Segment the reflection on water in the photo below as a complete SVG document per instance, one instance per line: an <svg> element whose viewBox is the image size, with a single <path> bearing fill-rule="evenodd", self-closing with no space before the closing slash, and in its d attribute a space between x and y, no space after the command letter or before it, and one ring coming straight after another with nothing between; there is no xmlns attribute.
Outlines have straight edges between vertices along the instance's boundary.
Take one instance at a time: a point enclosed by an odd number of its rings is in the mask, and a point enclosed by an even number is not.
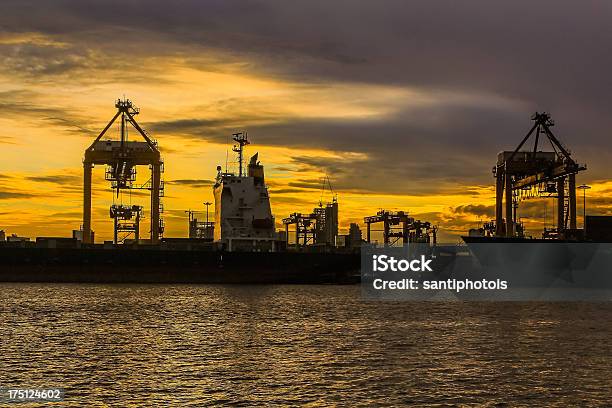
<svg viewBox="0 0 612 408"><path fill-rule="evenodd" d="M310 286L66 285L32 284L0 284L0 386L53 386L66 388L67 401L61 406L102 405L154 405L197 406L229 403L250 406L254 404L370 405L376 404L401 405L508 403L512 406L602 406L612 401L612 303L521 303L363 302L359 287Z"/></svg>

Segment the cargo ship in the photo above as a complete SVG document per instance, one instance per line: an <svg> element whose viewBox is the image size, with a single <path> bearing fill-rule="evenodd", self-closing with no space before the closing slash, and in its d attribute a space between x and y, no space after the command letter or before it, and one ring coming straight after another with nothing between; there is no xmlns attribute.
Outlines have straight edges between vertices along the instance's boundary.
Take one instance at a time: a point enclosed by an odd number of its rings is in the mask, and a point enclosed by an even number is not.
<svg viewBox="0 0 612 408"><path fill-rule="evenodd" d="M309 213L293 213L282 219L282 229L277 230L263 167L257 152L245 161L246 148L250 143L246 131L234 133L232 151L236 153L237 171L229 171L218 165L212 188L214 199L214 220L208 220L210 202L206 202L206 221L200 222L189 209L189 238L164 238L163 204L164 188L163 176L164 164L157 142L135 120L140 111L128 98L115 101L116 113L85 151L83 161L83 222L80 229L73 231L73 237L38 237L34 242L14 236L4 239L0 229L0 281L20 282L197 283L243 283L350 284L360 282L361 246L365 243L372 243L371 226L382 222L384 246L417 243L436 249L436 227L411 217L405 211L391 212L382 210L374 216L363 218L367 228L367 240L363 239L358 224L352 223L346 236L338 233L338 197L332 190L328 175L323 180L323 190L326 182L333 197L327 204L322 201ZM142 205L111 204L109 214L113 222L113 240L96 244L92 226L92 170L94 166L106 166L105 177L118 197L135 189L150 193L150 237L143 237L141 233ZM150 177L145 184L136 184L136 171L139 166L148 166ZM119 130L119 138L106 135L111 128Z"/></svg>
<svg viewBox="0 0 612 408"><path fill-rule="evenodd" d="M257 154L251 158L247 174L235 174L219 171L213 188L215 200L215 223L208 228L214 229L214 240L205 236L198 238L162 238L156 243L141 239L122 242L86 243L82 241L83 231L78 231L73 238L42 237L33 242L13 237L0 242L0 281L9 282L171 283L236 283L253 284L257 283L294 284L347 284L359 282L359 251L355 248L322 247L288 248L287 241L276 232L262 166L257 160ZM126 224L116 224L123 228Z"/></svg>
<svg viewBox="0 0 612 408"><path fill-rule="evenodd" d="M93 233L90 229L90 200L91 164L107 163L114 160L107 171L107 180L111 180L115 189L128 188L135 172L130 168L139 162L133 156L152 157L155 163L160 163L156 144L142 131L146 141L100 141L100 136L86 152L85 169L85 228L76 232L72 238L41 237L32 242L13 237L0 241L0 282L80 282L103 283L220 283L267 284L350 284L359 282L360 261L359 247L315 246L289 248L287 237L281 237L276 230L262 164L258 160L258 153L253 155L243 171L244 146L249 143L244 133L234 134L235 150L238 154L239 169L237 174L222 170L219 165L213 188L215 211L215 223L205 223L203 233L197 234L197 220L190 219L190 238L158 238L158 231L163 231L161 218L153 220L151 239L139 239L140 207L111 206L110 214L114 221L114 241L101 244L93 243ZM118 100L117 105L123 129L137 112L130 104ZM136 239L117 242L120 231L130 231ZM151 205L158 205L159 197L153 196ZM164 187L159 181L155 193Z"/></svg>

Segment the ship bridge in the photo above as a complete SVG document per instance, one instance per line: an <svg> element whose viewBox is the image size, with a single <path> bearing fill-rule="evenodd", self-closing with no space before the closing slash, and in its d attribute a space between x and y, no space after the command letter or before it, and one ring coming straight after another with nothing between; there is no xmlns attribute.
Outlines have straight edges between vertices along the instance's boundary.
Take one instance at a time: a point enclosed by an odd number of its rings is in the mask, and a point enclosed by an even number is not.
<svg viewBox="0 0 612 408"><path fill-rule="evenodd" d="M258 153L252 156L247 167L247 174L243 173L243 162L244 146L249 144L246 133L235 133L233 138L237 143L233 149L238 155L239 170L238 174L222 172L221 165L217 167L217 177L213 190L215 201L215 216L214 239L229 251L239 250L258 251L276 251L278 237L275 231L274 218L272 214L267 187L265 183L264 168L258 160Z"/></svg>

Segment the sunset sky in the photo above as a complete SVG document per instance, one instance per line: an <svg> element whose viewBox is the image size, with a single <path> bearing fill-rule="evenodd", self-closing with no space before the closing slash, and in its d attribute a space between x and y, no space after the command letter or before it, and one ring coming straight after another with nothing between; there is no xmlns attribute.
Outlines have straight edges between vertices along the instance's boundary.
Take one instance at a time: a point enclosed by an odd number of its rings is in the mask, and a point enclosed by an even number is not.
<svg viewBox="0 0 612 408"><path fill-rule="evenodd" d="M163 200L167 237L187 236L187 209L203 210L203 201L213 201L212 188L216 165L225 165L232 131L247 130L252 143L246 156L258 153L266 172L276 224L292 212L309 212L321 198L321 177L327 174L338 197L342 230L381 209L403 210L439 226L443 239L454 241L458 235L493 217L494 183L491 170L499 150L513 150L531 126L530 116L536 110L550 112L557 125L552 130L588 170L577 179L594 187L588 192L588 213L612 215L611 146L612 114L612 3L600 1L361 1L78 1L3 0L0 9L0 230L25 236L67 236L82 223L82 153L115 113L114 100L126 96L142 110L137 120L159 143L165 163L166 196ZM113 237L108 208L114 200L101 165L94 169L93 227L98 242ZM533 217L527 228L535 234L542 224L546 202L552 213L552 200L524 202L518 215ZM143 204L148 215L148 197L135 194L130 202ZM139 168L139 182L148 179L147 168ZM117 137L116 126L108 134Z"/></svg>

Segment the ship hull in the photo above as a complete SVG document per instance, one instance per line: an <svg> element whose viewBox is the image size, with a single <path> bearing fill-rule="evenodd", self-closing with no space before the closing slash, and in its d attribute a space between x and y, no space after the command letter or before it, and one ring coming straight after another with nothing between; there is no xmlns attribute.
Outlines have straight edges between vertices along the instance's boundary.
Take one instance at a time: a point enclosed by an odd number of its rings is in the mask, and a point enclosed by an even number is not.
<svg viewBox="0 0 612 408"><path fill-rule="evenodd" d="M545 239L500 238L480 237L463 237L470 251L479 264L475 267L462 269L469 275L478 275L487 278L494 277L507 280L515 286L537 288L562 287L612 289L612 244L603 242L565 241Z"/></svg>
<svg viewBox="0 0 612 408"><path fill-rule="evenodd" d="M96 283L225 283L248 284L344 284L359 283L359 254L347 253L322 253L278 252L274 253L202 251L195 250L124 249L34 248L0 248L0 282L73 282Z"/></svg>

